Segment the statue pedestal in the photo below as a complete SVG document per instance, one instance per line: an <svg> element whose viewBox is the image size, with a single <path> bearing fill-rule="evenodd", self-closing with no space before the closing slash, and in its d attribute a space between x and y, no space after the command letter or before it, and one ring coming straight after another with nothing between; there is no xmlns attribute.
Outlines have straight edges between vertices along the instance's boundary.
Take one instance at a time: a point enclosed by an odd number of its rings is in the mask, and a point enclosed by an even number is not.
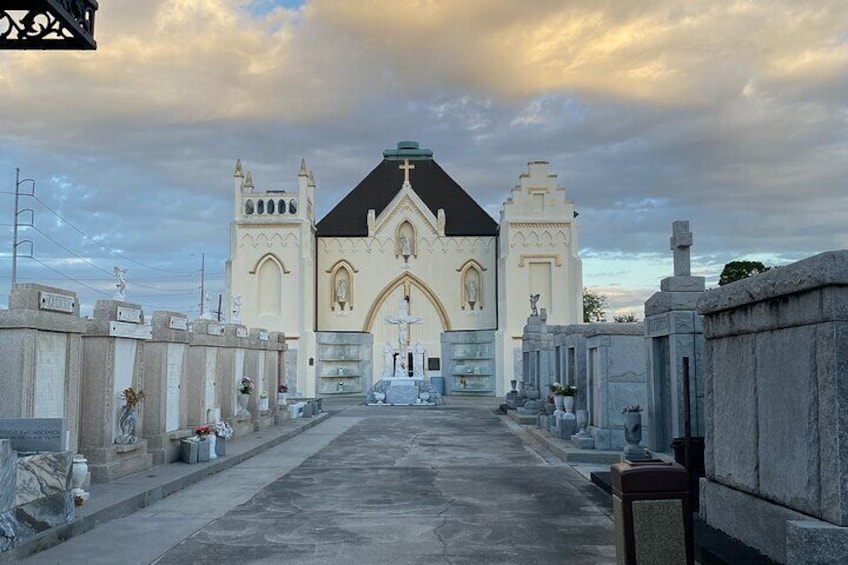
<svg viewBox="0 0 848 565"><path fill-rule="evenodd" d="M427 406L442 405L442 397L438 390L427 380L416 378L401 377L381 379L370 389L366 396L366 404L371 405Z"/></svg>

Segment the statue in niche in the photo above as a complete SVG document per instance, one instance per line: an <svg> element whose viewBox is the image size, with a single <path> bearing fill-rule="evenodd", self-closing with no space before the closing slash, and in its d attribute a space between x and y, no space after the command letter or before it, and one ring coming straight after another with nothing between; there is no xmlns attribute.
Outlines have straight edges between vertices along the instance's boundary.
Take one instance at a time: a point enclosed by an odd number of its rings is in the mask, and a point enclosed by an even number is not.
<svg viewBox="0 0 848 565"><path fill-rule="evenodd" d="M478 285L477 281L475 277L469 274L467 277L465 282L466 298L467 301L471 306L473 308L478 299Z"/></svg>
<svg viewBox="0 0 848 565"><path fill-rule="evenodd" d="M424 378L424 367L425 349L421 341L416 341L416 342L413 348L413 377L418 378Z"/></svg>
<svg viewBox="0 0 848 565"><path fill-rule="evenodd" d="M345 304L348 300L348 284L346 278L341 278L337 280L335 292L336 300L341 306L343 309Z"/></svg>
<svg viewBox="0 0 848 565"><path fill-rule="evenodd" d="M404 232L400 236L400 254L406 258L412 255L411 243L408 237Z"/></svg>
<svg viewBox="0 0 848 565"><path fill-rule="evenodd" d="M531 316L538 316L537 303L540 297L540 294L531 294L530 296Z"/></svg>
<svg viewBox="0 0 848 565"><path fill-rule="evenodd" d="M126 293L127 281L126 274L129 269L121 269L117 266L113 266L113 273L116 283L115 283L117 290L113 298L122 301L126 299Z"/></svg>

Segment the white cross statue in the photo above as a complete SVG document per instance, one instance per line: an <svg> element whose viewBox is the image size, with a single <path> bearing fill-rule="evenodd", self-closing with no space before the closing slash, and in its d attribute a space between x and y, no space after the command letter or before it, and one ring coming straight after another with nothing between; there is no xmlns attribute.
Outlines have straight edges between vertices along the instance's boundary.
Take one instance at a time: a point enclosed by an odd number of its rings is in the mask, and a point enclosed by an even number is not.
<svg viewBox="0 0 848 565"><path fill-rule="evenodd" d="M386 323L398 326L398 340L399 346L398 363L406 363L408 356L408 326L411 324L417 324L422 322L421 318L416 316L412 316L408 314L408 303L406 298L402 298L399 304L398 316L394 317L385 317Z"/></svg>
<svg viewBox="0 0 848 565"><path fill-rule="evenodd" d="M405 159L403 165L399 166L399 170L400 169L404 170L404 185L410 185L409 176L409 171L415 168L415 166L409 164L409 160Z"/></svg>
<svg viewBox="0 0 848 565"><path fill-rule="evenodd" d="M689 220L679 220L673 222L673 232L670 241L670 247L673 252L674 262L674 276L691 276L690 255L690 248L693 243L693 235L689 228Z"/></svg>

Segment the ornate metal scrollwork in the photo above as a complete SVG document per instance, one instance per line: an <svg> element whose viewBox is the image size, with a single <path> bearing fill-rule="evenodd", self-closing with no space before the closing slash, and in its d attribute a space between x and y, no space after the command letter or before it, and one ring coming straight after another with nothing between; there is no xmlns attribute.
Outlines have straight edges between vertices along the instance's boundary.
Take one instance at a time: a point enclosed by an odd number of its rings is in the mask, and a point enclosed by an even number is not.
<svg viewBox="0 0 848 565"><path fill-rule="evenodd" d="M0 0L0 49L39 49L43 50L66 49L96 50L94 36L95 13L99 6L97 0Z"/></svg>

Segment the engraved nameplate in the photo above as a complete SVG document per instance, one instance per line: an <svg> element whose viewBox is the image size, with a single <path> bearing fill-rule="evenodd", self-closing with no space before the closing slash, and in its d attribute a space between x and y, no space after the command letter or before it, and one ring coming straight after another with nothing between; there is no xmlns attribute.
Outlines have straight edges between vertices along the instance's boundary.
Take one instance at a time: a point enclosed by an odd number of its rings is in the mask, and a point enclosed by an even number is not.
<svg viewBox="0 0 848 565"><path fill-rule="evenodd" d="M207 327L207 334L210 335L219 336L223 335L223 328L221 325L213 324L209 324Z"/></svg>
<svg viewBox="0 0 848 565"><path fill-rule="evenodd" d="M119 337L137 339L152 339L152 327L148 326L141 326L136 324L124 322L110 322L109 336L114 337Z"/></svg>
<svg viewBox="0 0 848 565"><path fill-rule="evenodd" d="M171 316L169 319L169 327L170 329L186 331L188 328L188 319L183 317Z"/></svg>
<svg viewBox="0 0 848 565"><path fill-rule="evenodd" d="M43 291L39 293L39 305L40 309L60 312L73 313L75 306L75 301L72 297L55 293L43 292Z"/></svg>
<svg viewBox="0 0 848 565"><path fill-rule="evenodd" d="M26 418L22 419L0 419L0 439L10 439L11 448L17 451L27 452L50 451L62 451L66 449L65 442L66 437L65 428L65 420L61 418Z"/></svg>
<svg viewBox="0 0 848 565"><path fill-rule="evenodd" d="M269 341L269 333L267 332L259 332L259 340L262 341Z"/></svg>
<svg viewBox="0 0 848 565"><path fill-rule="evenodd" d="M248 336L248 332L247 328L243 327L238 327L236 330L236 336L240 338L247 338Z"/></svg>
<svg viewBox="0 0 848 565"><path fill-rule="evenodd" d="M142 312L140 309L125 307L117 306L117 321L121 322L125 322L137 324L141 324L141 316Z"/></svg>

